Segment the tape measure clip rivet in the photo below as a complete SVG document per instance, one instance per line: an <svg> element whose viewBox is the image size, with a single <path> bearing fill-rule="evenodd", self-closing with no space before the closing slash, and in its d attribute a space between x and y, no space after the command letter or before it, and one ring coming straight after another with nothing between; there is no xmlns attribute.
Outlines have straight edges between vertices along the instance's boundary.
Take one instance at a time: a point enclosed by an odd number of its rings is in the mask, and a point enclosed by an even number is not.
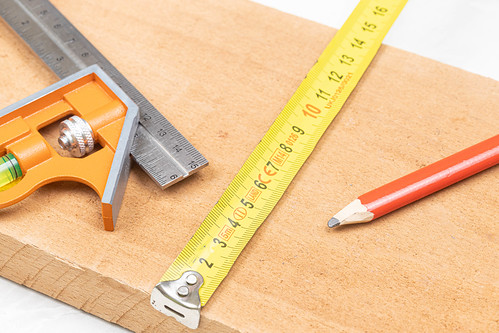
<svg viewBox="0 0 499 333"><path fill-rule="evenodd" d="M194 271L186 271L179 279L172 281L164 281L156 285L151 294L151 303L154 308L162 313L173 317L182 324L192 329L199 327L201 304L199 290L204 281L202 275Z"/></svg>

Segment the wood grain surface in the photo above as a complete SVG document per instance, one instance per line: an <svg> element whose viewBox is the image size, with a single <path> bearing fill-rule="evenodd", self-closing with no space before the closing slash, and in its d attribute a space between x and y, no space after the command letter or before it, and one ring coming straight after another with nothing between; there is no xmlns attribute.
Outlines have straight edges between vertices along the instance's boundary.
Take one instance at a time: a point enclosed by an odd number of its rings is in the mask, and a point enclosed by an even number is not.
<svg viewBox="0 0 499 333"><path fill-rule="evenodd" d="M451 331L470 332L499 330L498 214L499 178L497 166L367 225L331 230L325 225L331 216L358 195L496 134L499 127L499 83L395 48L383 46L358 86L266 222L260 228L203 311L200 331L224 332L319 331ZM150 291L203 220L333 36L335 30L243 0L143 1L53 0L55 4L119 70L209 159L210 165L196 175L162 192L135 164L132 170L116 230L108 233L102 227L99 199L91 189L76 183L59 183L44 187L22 202L0 212L0 275L135 331L157 332L188 331L173 320L158 313L148 304ZM0 107L4 107L57 81L56 76L0 21Z"/></svg>

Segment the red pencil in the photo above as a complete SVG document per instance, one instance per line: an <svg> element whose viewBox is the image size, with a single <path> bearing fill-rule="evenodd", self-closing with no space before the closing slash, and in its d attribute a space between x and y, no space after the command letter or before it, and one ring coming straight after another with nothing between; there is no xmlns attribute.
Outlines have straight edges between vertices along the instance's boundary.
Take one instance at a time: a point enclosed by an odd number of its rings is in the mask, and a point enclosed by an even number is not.
<svg viewBox="0 0 499 333"><path fill-rule="evenodd" d="M369 222L417 200L482 171L499 163L499 134L484 141L414 172L373 190L359 197L344 208L330 219L327 226L334 227L342 225Z"/></svg>

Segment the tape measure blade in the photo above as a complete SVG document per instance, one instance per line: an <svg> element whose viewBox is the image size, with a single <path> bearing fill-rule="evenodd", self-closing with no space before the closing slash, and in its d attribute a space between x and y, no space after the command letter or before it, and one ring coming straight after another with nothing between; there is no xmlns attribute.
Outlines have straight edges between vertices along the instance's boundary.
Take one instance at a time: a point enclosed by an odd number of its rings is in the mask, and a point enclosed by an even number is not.
<svg viewBox="0 0 499 333"><path fill-rule="evenodd" d="M282 195L288 184L294 177L303 163L305 161L332 120L337 115L339 108L335 111L327 114L328 120L321 123L321 128L314 132L314 138L307 141L305 146L304 153L299 155L294 164L296 168L288 170L286 177L283 178L283 186L276 188L273 192L273 201L277 202ZM321 66L326 67L319 61L298 89L298 93L293 96L278 120L283 120L287 113L286 111L294 110L298 106L305 106L301 103L305 95L304 91L310 90L311 86L310 82L316 79L315 73L322 71ZM258 160L261 156L264 149L270 142L275 133L279 131L275 128L281 125L276 121L266 135L259 146L249 158L249 163L244 165L241 170L243 171L251 169L255 166L252 160ZM218 274L212 278L207 278L201 294L202 303L213 292L228 272L226 271L222 274ZM353 89L361 77L372 57L368 53L365 62L358 65L354 74L348 84ZM227 257L223 265L226 267L230 267L244 247L246 242L239 242L235 246L231 255ZM337 50L339 46L337 41L345 39L345 33L340 33L348 30L342 30L331 43L327 56L334 54ZM347 29L350 23L354 23L366 6L359 6L350 19L346 24ZM256 217L263 220L270 212L274 206L268 206ZM370 54L374 55L379 47L380 42L370 48ZM246 234L248 240L260 225L253 225L251 232ZM234 191L230 185L226 193L229 197ZM190 244L185 248L189 248L191 253L195 252L192 248L196 244ZM338 104L343 104L347 97L348 93L345 93L344 98L339 101ZM350 90L346 87L345 91ZM182 271L177 268L176 271ZM238 176L243 174L242 171ZM214 215L218 215L216 211ZM279 123L284 123L284 120ZM203 290L205 294L203 297Z"/></svg>
<svg viewBox="0 0 499 333"><path fill-rule="evenodd" d="M163 276L161 281L173 281L187 270L199 272L205 280L199 291L202 306L204 305L224 278L246 244L273 209L300 168L311 153L322 135L339 111L367 68L381 44L382 40L407 1L383 0L366 0L360 2L352 14L335 36L264 137L250 156L215 206L186 246ZM253 211L252 215L237 220L240 207L247 211L245 202L258 209ZM270 194L263 192L270 183L269 175L276 176ZM245 192L254 188L260 198ZM262 160L269 162L262 166ZM242 226L244 218L247 218L246 223ZM267 175L262 177L262 169ZM274 158L277 153L281 158Z"/></svg>
<svg viewBox="0 0 499 333"><path fill-rule="evenodd" d="M208 161L106 58L47 0L14 0L0 2L0 14L12 28L59 77L63 78L91 65L98 64L140 108L140 123L139 127L142 140L134 144L132 154L136 161L155 182L163 189L191 175L206 166Z"/></svg>

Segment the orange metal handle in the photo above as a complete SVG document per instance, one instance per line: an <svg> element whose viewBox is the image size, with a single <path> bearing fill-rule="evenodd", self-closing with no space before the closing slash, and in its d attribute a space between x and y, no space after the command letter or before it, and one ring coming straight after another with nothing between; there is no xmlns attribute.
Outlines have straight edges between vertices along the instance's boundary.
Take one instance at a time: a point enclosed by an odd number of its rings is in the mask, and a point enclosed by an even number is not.
<svg viewBox="0 0 499 333"><path fill-rule="evenodd" d="M127 109L126 105L94 74L90 74L38 98L6 114L0 116L0 154L11 153L15 155L23 172L24 176L20 182L12 187L0 193L0 209L4 208L21 201L43 185L57 181L75 181L88 185L102 198L125 118ZM63 157L56 152L39 132L41 128L71 115L79 116L87 121L96 135L96 140L102 148L90 155L80 158ZM103 203L103 217L106 230L114 230L113 219L109 212L109 208Z"/></svg>

